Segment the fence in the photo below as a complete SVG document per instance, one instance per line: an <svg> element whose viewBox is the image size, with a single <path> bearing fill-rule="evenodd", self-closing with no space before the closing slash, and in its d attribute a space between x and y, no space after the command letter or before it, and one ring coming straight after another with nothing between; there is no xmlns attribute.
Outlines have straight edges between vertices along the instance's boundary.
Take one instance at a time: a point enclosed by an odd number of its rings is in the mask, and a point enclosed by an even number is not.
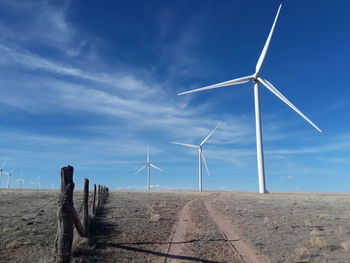
<svg viewBox="0 0 350 263"><path fill-rule="evenodd" d="M66 263L70 262L74 231L74 226L81 237L89 238L89 229L90 221L88 200L89 198L89 180L85 177L84 182L83 217L82 223L80 220L73 203L73 193L74 189L73 174L74 168L71 166L61 168L61 188L58 211L57 214L58 228L55 243L55 263ZM105 186L98 185L98 191L96 192L96 184L94 184L94 189L92 207L93 215L95 217L98 207L105 203L108 196L109 189ZM97 193L97 207L96 204L96 195Z"/></svg>

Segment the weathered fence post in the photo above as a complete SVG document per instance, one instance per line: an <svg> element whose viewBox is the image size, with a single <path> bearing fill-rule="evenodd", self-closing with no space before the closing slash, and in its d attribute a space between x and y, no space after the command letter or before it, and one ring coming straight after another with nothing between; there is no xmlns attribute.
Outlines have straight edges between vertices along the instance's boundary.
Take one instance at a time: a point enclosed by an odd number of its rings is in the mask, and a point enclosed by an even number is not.
<svg viewBox="0 0 350 263"><path fill-rule="evenodd" d="M61 169L61 191L60 195L59 206L57 214L58 219L58 229L56 238L55 243L55 250L56 256L55 263L66 263L70 262L73 237L73 217L72 213L73 203L73 193L74 187L73 176L73 172L74 168L72 166L68 166Z"/></svg>
<svg viewBox="0 0 350 263"><path fill-rule="evenodd" d="M83 202L84 210L83 225L85 232L86 236L88 236L89 232L89 216L88 207L89 189L89 180L86 178L84 178L84 198Z"/></svg>
<svg viewBox="0 0 350 263"><path fill-rule="evenodd" d="M98 206L97 204L98 208L101 204L101 185L98 185Z"/></svg>
<svg viewBox="0 0 350 263"><path fill-rule="evenodd" d="M93 214L94 216L96 212L95 209L96 194L96 184L94 184L94 188L93 201Z"/></svg>
<svg viewBox="0 0 350 263"><path fill-rule="evenodd" d="M77 230L77 231L81 237L87 237L86 232L84 228L79 219L79 217L73 205L72 210L73 218L73 222Z"/></svg>
<svg viewBox="0 0 350 263"><path fill-rule="evenodd" d="M103 186L103 203L106 203L106 196L107 198L106 193L106 186Z"/></svg>

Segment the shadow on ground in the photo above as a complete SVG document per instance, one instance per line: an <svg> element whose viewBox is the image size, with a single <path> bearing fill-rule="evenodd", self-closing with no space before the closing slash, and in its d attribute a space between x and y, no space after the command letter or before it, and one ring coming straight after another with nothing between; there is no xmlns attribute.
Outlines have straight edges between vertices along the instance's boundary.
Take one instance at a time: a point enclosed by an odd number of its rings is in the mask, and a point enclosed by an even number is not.
<svg viewBox="0 0 350 263"><path fill-rule="evenodd" d="M159 260L173 259L184 260L190 262L219 263L219 261L212 261L197 257L177 255L169 254L139 247L137 246L146 245L170 245L171 242L114 242L117 240L116 235L121 234L118 230L118 226L107 221L107 215L110 208L100 207L96 214L96 217L90 222L90 232L91 234L89 240L80 244L74 249L72 262L76 263L109 262L129 262L126 260L130 259L130 262L134 262L134 259L140 259L147 260L148 256L159 257ZM193 239L187 241L172 243L175 244L200 242L200 240ZM229 241L224 239L213 239L208 241L214 242L219 241Z"/></svg>

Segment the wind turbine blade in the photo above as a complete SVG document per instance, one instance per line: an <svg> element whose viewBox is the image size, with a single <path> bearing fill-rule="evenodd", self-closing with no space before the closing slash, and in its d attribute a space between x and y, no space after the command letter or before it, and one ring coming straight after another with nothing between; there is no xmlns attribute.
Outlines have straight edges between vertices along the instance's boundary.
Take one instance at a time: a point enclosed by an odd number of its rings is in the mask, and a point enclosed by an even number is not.
<svg viewBox="0 0 350 263"><path fill-rule="evenodd" d="M15 171L16 167L14 167L11 172L8 173L11 174Z"/></svg>
<svg viewBox="0 0 350 263"><path fill-rule="evenodd" d="M161 171L163 170L159 168L151 163L149 165L154 168L160 171Z"/></svg>
<svg viewBox="0 0 350 263"><path fill-rule="evenodd" d="M199 147L195 145L180 143L176 142L172 142L170 143L175 144L189 147L193 148L197 148Z"/></svg>
<svg viewBox="0 0 350 263"><path fill-rule="evenodd" d="M201 157L205 166L206 170L209 176L210 174L207 164L204 154L204 152L201 148L200 155L201 153Z"/></svg>
<svg viewBox="0 0 350 263"><path fill-rule="evenodd" d="M274 94L284 102L291 108L296 112L310 124L317 130L320 132L322 132L323 131L319 128L307 117L298 109L282 94L269 82L266 80L259 77L258 79L259 81L260 82Z"/></svg>
<svg viewBox="0 0 350 263"><path fill-rule="evenodd" d="M180 95L196 92L211 89L228 86L240 84L248 82L248 81L253 79L253 75L248 76L227 81L216 84L210 85L211 86L207 86L200 88L187 91L177 94Z"/></svg>
<svg viewBox="0 0 350 263"><path fill-rule="evenodd" d="M256 67L256 73L259 73L262 65L264 61L269 45L271 40L276 23L279 15L282 4L280 4L280 5L277 12L276 16L269 34L263 49L261 54L258 60Z"/></svg>
<svg viewBox="0 0 350 263"><path fill-rule="evenodd" d="M0 168L1 171L5 165L6 164L8 160L5 160Z"/></svg>
<svg viewBox="0 0 350 263"><path fill-rule="evenodd" d="M145 168L147 167L147 164L145 165L135 172L134 175L136 175Z"/></svg>
<svg viewBox="0 0 350 263"><path fill-rule="evenodd" d="M217 125L212 132L210 132L208 136L201 142L200 146L201 146L208 140L218 127L219 125L218 123Z"/></svg>

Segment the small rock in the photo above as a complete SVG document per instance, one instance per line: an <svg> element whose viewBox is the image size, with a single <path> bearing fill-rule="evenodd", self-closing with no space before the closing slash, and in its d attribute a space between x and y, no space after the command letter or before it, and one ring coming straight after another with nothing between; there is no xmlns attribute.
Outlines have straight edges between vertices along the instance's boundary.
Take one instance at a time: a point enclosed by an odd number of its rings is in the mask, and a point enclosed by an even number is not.
<svg viewBox="0 0 350 263"><path fill-rule="evenodd" d="M151 215L150 221L155 222L159 221L161 217L159 214L153 213Z"/></svg>
<svg viewBox="0 0 350 263"><path fill-rule="evenodd" d="M269 223L270 221L271 220L267 217L264 217L263 221L265 222L263 223Z"/></svg>

